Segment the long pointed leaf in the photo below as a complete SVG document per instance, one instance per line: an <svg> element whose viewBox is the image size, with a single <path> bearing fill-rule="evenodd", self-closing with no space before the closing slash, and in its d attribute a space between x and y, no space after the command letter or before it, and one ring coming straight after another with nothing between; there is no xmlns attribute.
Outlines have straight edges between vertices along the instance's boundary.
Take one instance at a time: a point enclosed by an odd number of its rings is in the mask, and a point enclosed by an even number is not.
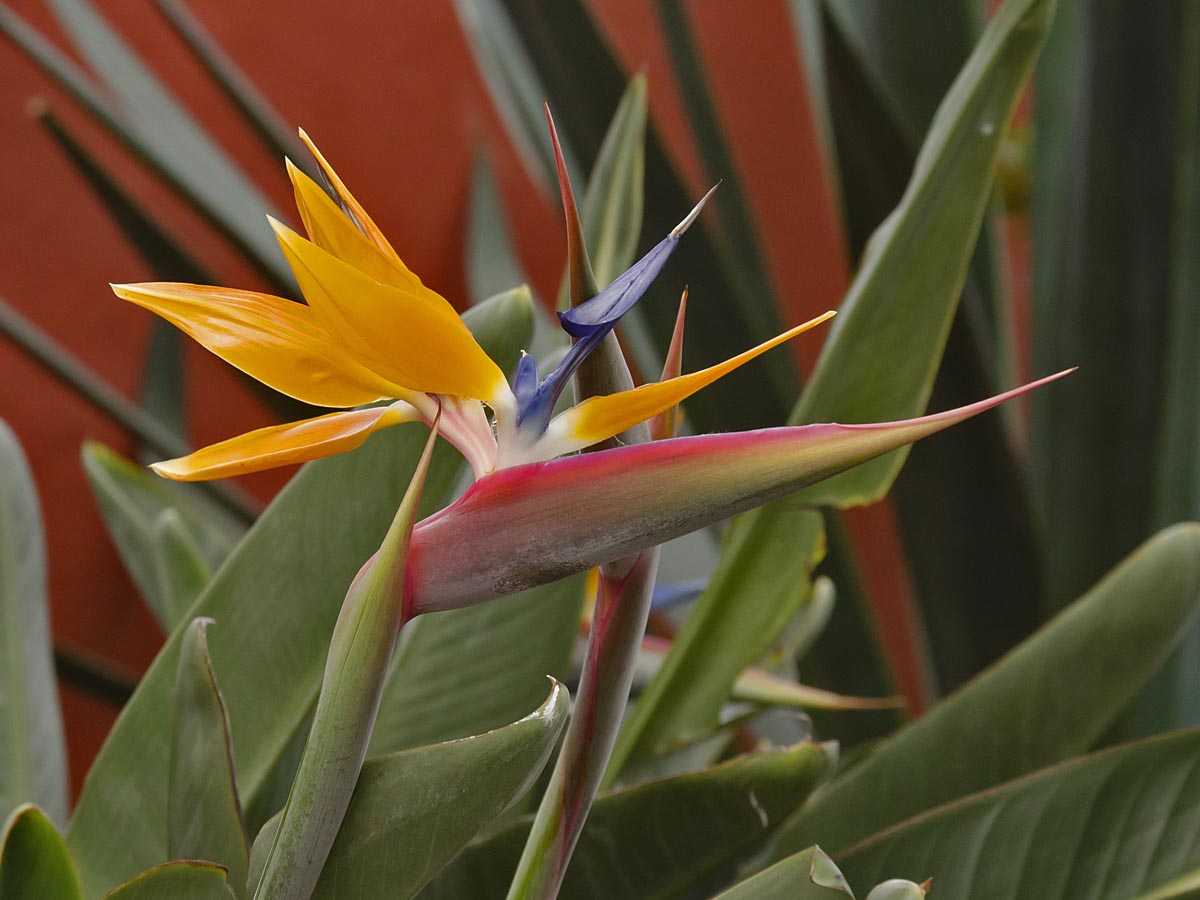
<svg viewBox="0 0 1200 900"><path fill-rule="evenodd" d="M78 877L66 845L53 824L38 807L27 805L16 809L0 833L0 900L83 900Z"/></svg>
<svg viewBox="0 0 1200 900"><path fill-rule="evenodd" d="M170 766L167 828L170 859L204 859L226 867L229 887L240 895L246 884L249 855L249 845L237 792L227 714L207 650L205 633L212 620L197 619L187 627L180 653Z"/></svg>
<svg viewBox="0 0 1200 900"><path fill-rule="evenodd" d="M776 860L818 841L835 856L851 844L912 815L972 791L981 790L1084 751L1104 733L1175 646L1200 609L1200 524L1173 527L1150 540L1086 595L1022 645L921 718L905 727L835 782L781 831L771 856Z"/></svg>
<svg viewBox="0 0 1200 900"><path fill-rule="evenodd" d="M32 475L18 441L5 422L0 419L0 809L7 811L29 801L44 808L53 821L64 823L68 806L65 744L53 665L46 578L46 556L41 515Z"/></svg>
<svg viewBox="0 0 1200 900"><path fill-rule="evenodd" d="M911 820L840 855L837 860L853 884L860 888L890 874L934 881L934 896L1012 900L1036 896L1040 900L1161 900L1194 896L1200 885L1200 733L1195 731L1147 740L1060 765L984 793L972 795Z"/></svg>
<svg viewBox="0 0 1200 900"><path fill-rule="evenodd" d="M836 750L826 745L807 743L788 749L743 756L701 772L650 782L599 798L593 809L559 896L567 900L643 900L648 897L676 897L759 846L788 811L803 801L833 765ZM530 826L526 820L468 847L421 895L422 900L500 899Z"/></svg>
<svg viewBox="0 0 1200 900"><path fill-rule="evenodd" d="M313 895L314 900L335 900L349 895L357 900L404 900L415 895L485 825L527 791L546 763L566 721L569 702L566 690L557 683L539 707L519 721L475 737L393 753L366 762L345 820ZM269 824L256 844L264 843L275 823Z"/></svg>

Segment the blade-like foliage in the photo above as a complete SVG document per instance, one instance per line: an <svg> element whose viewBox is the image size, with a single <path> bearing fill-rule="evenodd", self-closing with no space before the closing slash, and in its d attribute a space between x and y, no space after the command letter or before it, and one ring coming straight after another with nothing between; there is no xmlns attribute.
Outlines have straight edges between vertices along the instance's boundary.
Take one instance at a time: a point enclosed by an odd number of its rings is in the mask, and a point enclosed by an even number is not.
<svg viewBox="0 0 1200 900"><path fill-rule="evenodd" d="M559 896L565 900L672 897L757 848L777 825L824 778L833 763L833 747L806 743L786 750L765 752L738 758L702 772L643 784L597 799L578 844ZM527 820L468 847L421 895L422 900L502 899L530 827Z"/></svg>
<svg viewBox="0 0 1200 900"><path fill-rule="evenodd" d="M793 415L793 421L877 421L917 414L926 407L991 188L993 170L1000 143L1048 28L1054 6L1053 0L1009 0L992 20L935 115L901 203L870 239L857 275L833 325L815 371ZM904 450L829 480L805 493L805 499L813 504L856 505L880 498L892 483L905 457Z"/></svg>
<svg viewBox="0 0 1200 900"><path fill-rule="evenodd" d="M175 859L200 859L215 862L226 868L230 887L239 895L246 884L249 844L238 798L227 714L207 649L206 631L212 620L196 619L186 628L180 652L169 776L167 823L168 858Z"/></svg>
<svg viewBox="0 0 1200 900"><path fill-rule="evenodd" d="M541 698L547 674L565 681L572 648L576 639L584 587L582 577L574 577L475 607L418 618L405 627L383 697L370 748L370 756L481 734L516 720Z"/></svg>
<svg viewBox="0 0 1200 900"><path fill-rule="evenodd" d="M225 869L215 864L197 861L177 861L155 867L135 877L104 896L103 900L194 900L233 900L234 896L227 885Z"/></svg>
<svg viewBox="0 0 1200 900"><path fill-rule="evenodd" d="M105 447L95 443L86 443L82 450L82 463L94 496L109 532L128 571L165 631L170 632L187 608L176 595L181 577L194 585L197 565L210 572L219 566L243 531L238 525L203 514L175 486L171 486ZM167 513L175 514L165 522L162 517Z"/></svg>
<svg viewBox="0 0 1200 900"><path fill-rule="evenodd" d="M1110 726L1171 651L1200 610L1200 525L1173 527L1150 540L1091 591L1026 642L924 716L899 731L864 760L835 781L781 831L771 854L775 860L818 842L836 856L853 843L923 810L1068 758L1089 748Z"/></svg>
<svg viewBox="0 0 1200 900"><path fill-rule="evenodd" d="M14 811L0 834L0 900L83 900L78 877L68 849L53 824L39 808L25 804Z"/></svg>
<svg viewBox="0 0 1200 900"><path fill-rule="evenodd" d="M853 895L836 865L818 848L810 848L793 855L718 895L714 900L842 900Z"/></svg>
<svg viewBox="0 0 1200 900"><path fill-rule="evenodd" d="M721 564L679 632L662 667L642 693L624 725L608 773L609 783L616 780L624 766L653 758L713 727L741 671L758 660L794 617L811 593L810 572L824 555L824 528L821 516L814 511L796 510L777 521L781 526L765 540L757 540L753 546L742 546L750 531L741 520L727 533ZM798 580L780 577L777 559L790 553L798 554ZM735 601L753 596L753 604Z"/></svg>
<svg viewBox="0 0 1200 900"><path fill-rule="evenodd" d="M46 555L40 510L32 475L18 441L5 422L0 419L0 810L8 811L25 802L37 803L55 822L65 822L68 805L66 755L52 656L46 577Z"/></svg>
<svg viewBox="0 0 1200 900"><path fill-rule="evenodd" d="M851 883L860 888L890 875L932 879L936 895L977 900L1143 900L1192 897L1200 890L1200 733L1194 731L1147 740L1061 765L987 792L970 796L911 820L837 857Z"/></svg>
<svg viewBox="0 0 1200 900"><path fill-rule="evenodd" d="M416 895L469 840L531 787L553 750L567 718L569 703L566 689L556 683L542 705L521 720L489 732L453 742L411 749L367 761L340 831L312 897L317 900L352 897L356 900L403 900ZM271 821L255 843L256 856L272 834L277 822Z"/></svg>

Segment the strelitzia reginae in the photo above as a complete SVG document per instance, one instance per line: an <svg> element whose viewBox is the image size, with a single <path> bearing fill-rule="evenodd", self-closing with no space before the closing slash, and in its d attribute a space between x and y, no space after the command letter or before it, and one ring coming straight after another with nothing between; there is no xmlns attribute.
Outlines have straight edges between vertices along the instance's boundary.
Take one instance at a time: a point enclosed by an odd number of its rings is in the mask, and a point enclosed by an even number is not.
<svg viewBox="0 0 1200 900"><path fill-rule="evenodd" d="M543 378L531 356L521 356L512 383L475 340L451 304L408 269L383 234L304 132L300 134L318 162L324 187L287 162L306 238L274 219L270 220L307 303L231 288L172 283L114 284L115 294L159 314L226 361L282 393L307 403L342 410L302 421L264 428L153 466L156 473L179 481L220 478L311 460L354 449L379 429L407 422L440 422L440 435L460 451L476 476L475 483L459 501L419 523L413 534L405 607L409 614L470 605L606 563L744 511L948 427L1057 377L1064 372L966 407L917 419L883 424L798 426L670 439L576 456L582 450L663 413L743 363L834 316L829 311L731 359L703 370L584 401L554 416L555 405L577 368L642 296L703 207L706 197L655 247L595 296L558 317L574 342L560 363Z"/></svg>

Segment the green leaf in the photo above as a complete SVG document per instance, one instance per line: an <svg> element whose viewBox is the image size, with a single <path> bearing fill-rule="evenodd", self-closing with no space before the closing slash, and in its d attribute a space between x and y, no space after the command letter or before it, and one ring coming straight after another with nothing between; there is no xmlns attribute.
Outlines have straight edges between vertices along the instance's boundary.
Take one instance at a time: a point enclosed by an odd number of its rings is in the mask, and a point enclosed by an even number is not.
<svg viewBox="0 0 1200 900"><path fill-rule="evenodd" d="M135 877L119 887L104 895L103 900L178 900L232 900L233 895L226 883L226 874L223 868L212 863L195 861L177 861L155 867Z"/></svg>
<svg viewBox="0 0 1200 900"><path fill-rule="evenodd" d="M1037 75L1033 155L1033 360L1037 367L1065 357L1089 372L1070 397L1038 398L1033 405L1030 463L1043 532L1055 538L1047 561L1048 602L1054 609L1066 602L1152 531L1156 446L1162 426L1172 222L1179 108L1175 104L1182 64L1194 68L1196 61L1179 59L1184 3L1117 3L1101 16L1091 3L1062 0L1062 20L1053 30ZM1113 365L1113 350L1120 348L1120 365Z"/></svg>
<svg viewBox="0 0 1200 900"><path fill-rule="evenodd" d="M182 0L156 0L157 7L260 138L272 158L287 157L312 177L317 178L317 167L297 137L296 130L274 107L206 29Z"/></svg>
<svg viewBox="0 0 1200 900"><path fill-rule="evenodd" d="M926 407L991 189L994 164L1005 131L1049 25L1054 0L1009 0L991 22L938 110L922 148L903 199L870 239L859 269L825 343L815 371L793 414L794 422L887 421L919 414ZM901 467L906 451L899 451L826 481L802 494L806 503L845 506L867 503L883 497Z"/></svg>
<svg viewBox="0 0 1200 900"><path fill-rule="evenodd" d="M201 859L218 863L227 869L229 886L239 895L246 884L249 845L237 792L227 714L207 649L206 629L214 622L198 617L187 626L180 649L168 791L167 830L168 856L172 859Z"/></svg>
<svg viewBox="0 0 1200 900"><path fill-rule="evenodd" d="M43 103L34 110L38 118L102 204L110 217L153 272L157 280L205 284L213 284L213 279L178 243L172 235L137 203L62 121ZM164 320L157 320L153 326L142 379L141 400L146 411L181 436L185 435L184 375L181 336L178 330Z"/></svg>
<svg viewBox="0 0 1200 900"><path fill-rule="evenodd" d="M514 721L540 700L547 674L564 681L578 631L584 584L583 576L577 576L474 607L420 617L405 627L384 694L368 755L372 756L480 734Z"/></svg>
<svg viewBox="0 0 1200 900"><path fill-rule="evenodd" d="M840 855L837 860L854 885L863 885L895 873L915 879L933 878L933 896L1007 900L1036 897L1040 900L1131 900L1191 896L1200 888L1200 731L1150 739L1063 764L993 790L967 797L919 816Z"/></svg>
<svg viewBox="0 0 1200 900"><path fill-rule="evenodd" d="M807 743L788 749L743 756L705 771L642 784L597 799L578 843L559 896L565 900L672 897L753 851L791 810L801 803L834 765L835 750L829 746ZM422 900L448 900L502 898L530 827L527 820L468 847L421 895Z"/></svg>
<svg viewBox="0 0 1200 900"><path fill-rule="evenodd" d="M410 542L438 433L436 419L408 486L379 549L363 565L349 587L332 633L313 720L290 792L254 894L255 900L290 900L311 895L348 808L363 765L392 656L402 625L411 617L409 553Z"/></svg>
<svg viewBox="0 0 1200 900"><path fill-rule="evenodd" d="M213 618L222 624L209 637L209 647L228 707L240 793L246 809L251 808L316 701L329 638L340 603L356 571L378 546L398 504L426 435L422 427L400 426L375 436L355 452L308 464L291 481L225 563L188 614ZM176 633L157 658L100 751L67 833L89 895L96 895L166 858L165 827L170 720L180 638ZM528 334L532 307L527 289L503 295L468 312L464 317L486 349L504 366L511 365ZM447 448L439 448L430 471L424 513L443 503L462 466L459 457Z"/></svg>
<svg viewBox="0 0 1200 900"><path fill-rule="evenodd" d="M1007 656L922 717L900 730L859 764L834 781L780 832L771 855L776 860L818 841L836 855L851 844L908 817L973 791L981 790L1085 751L1103 734L1174 647L1200 608L1200 525L1181 525L1163 532L1146 543L1087 594Z"/></svg>
<svg viewBox="0 0 1200 900"><path fill-rule="evenodd" d="M760 658L811 596L811 571L824 555L824 525L819 513L794 508L785 516L776 518L777 528L763 536L746 527L746 520L739 520L728 532L718 568L676 637L665 662L639 698L622 729L610 766L607 781L614 782L626 765L647 761L712 728L740 673ZM787 571L797 573L795 579L781 575L779 559L796 559Z"/></svg>
<svg viewBox="0 0 1200 900"><path fill-rule="evenodd" d="M185 618L186 612L211 579L212 571L204 559L200 549L177 509L164 509L155 520L152 534L156 551L157 571L160 597L169 631Z"/></svg>
<svg viewBox="0 0 1200 900"><path fill-rule="evenodd" d="M50 819L37 806L25 805L16 810L5 825L0 842L0 900L83 900L78 877L68 849Z"/></svg>
<svg viewBox="0 0 1200 900"><path fill-rule="evenodd" d="M1169 308L1166 328L1167 356L1164 365L1164 395L1156 472L1154 519L1158 528L1179 520L1200 519L1200 416L1195 415L1200 403L1200 306L1194 301L1200 291L1200 255L1194 251L1200 236L1200 7L1184 4L1179 73L1175 168L1175 205L1173 210ZM1145 733L1200 724L1200 629L1194 627L1140 702L1139 723Z"/></svg>
<svg viewBox="0 0 1200 900"><path fill-rule="evenodd" d="M65 822L68 804L67 763L52 655L46 577L46 552L41 515L32 474L15 435L4 421L0 419L0 810L9 810L28 801L44 808L52 821Z"/></svg>
<svg viewBox="0 0 1200 900"><path fill-rule="evenodd" d="M170 632L188 607L177 605L184 599L176 595L178 578L195 584L196 574L186 574L199 565L212 572L220 565L241 533L241 528L228 522L215 521L188 502L182 492L100 444L89 442L82 448L82 463L101 514L126 567L141 593L165 631ZM162 523L161 516L173 511L175 518Z"/></svg>
<svg viewBox="0 0 1200 900"><path fill-rule="evenodd" d="M810 848L791 856L720 894L713 900L842 900L853 895L836 866L819 848Z"/></svg>
<svg viewBox="0 0 1200 900"><path fill-rule="evenodd" d="M566 689L555 682L549 695L536 710L517 722L474 737L402 751L369 760L364 766L350 806L312 900L336 900L345 896L361 900L401 900L414 896L480 830L530 788L550 756L567 719L569 703ZM272 821L255 843L256 854L275 826Z"/></svg>

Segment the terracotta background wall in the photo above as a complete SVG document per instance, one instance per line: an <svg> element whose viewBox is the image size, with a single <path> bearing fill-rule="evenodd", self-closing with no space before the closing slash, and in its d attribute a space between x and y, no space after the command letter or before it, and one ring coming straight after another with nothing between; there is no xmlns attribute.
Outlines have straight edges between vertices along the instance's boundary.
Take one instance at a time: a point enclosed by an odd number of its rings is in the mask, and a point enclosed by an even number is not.
<svg viewBox="0 0 1200 900"><path fill-rule="evenodd" d="M367 0L338 4L334 15L324 0L191 0L189 6L290 121L305 125L416 272L451 299L465 297L462 252L471 155L483 143L492 153L523 264L543 296L553 293L564 255L557 207L530 184L494 115L448 0ZM148 315L111 297L105 283L152 278L24 105L32 96L44 96L139 198L174 229L224 283L256 288L256 280L211 231L133 164L123 150L71 106L21 55L0 42L0 294L121 390L135 395L149 327ZM838 302L846 277L844 254L810 126L785 0L734 3L694 0L690 6L725 125L762 231L789 325ZM50 590L56 639L141 671L153 657L162 636L136 596L105 535L79 466L79 444L90 437L130 453L129 438L6 344L0 343L0 415L13 425L29 453L43 501L50 546ZM280 161L269 157L147 0L95 1L282 210L290 210L290 192ZM704 186L649 0L592 0L629 71L645 67L650 77L652 114L686 178L698 194ZM194 346L188 357L192 437L202 444L269 422L269 416L219 361ZM63 698L76 790L116 711L67 688ZM11 0L12 8L67 45L39 0ZM248 487L266 497L282 483L288 472L248 480Z"/></svg>

